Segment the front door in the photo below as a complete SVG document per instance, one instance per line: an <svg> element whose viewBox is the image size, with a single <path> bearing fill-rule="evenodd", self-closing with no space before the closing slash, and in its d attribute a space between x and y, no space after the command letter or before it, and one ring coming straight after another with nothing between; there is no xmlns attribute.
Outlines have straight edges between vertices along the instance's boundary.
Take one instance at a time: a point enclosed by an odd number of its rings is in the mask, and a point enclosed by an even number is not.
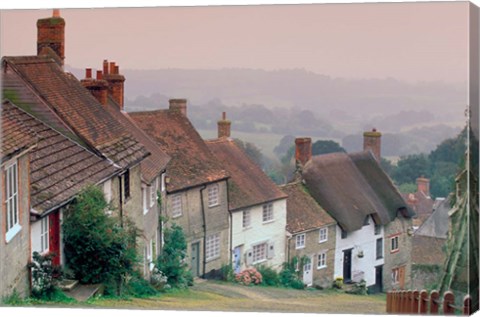
<svg viewBox="0 0 480 317"><path fill-rule="evenodd" d="M375 292L383 292L383 266L381 265L375 267Z"/></svg>
<svg viewBox="0 0 480 317"><path fill-rule="evenodd" d="M306 259L306 263L304 264L303 271L303 283L308 286L311 286L313 283L313 278L312 261L312 257L309 257Z"/></svg>
<svg viewBox="0 0 480 317"><path fill-rule="evenodd" d="M191 245L191 271L193 276L195 277L199 276L199 242L197 242L192 244Z"/></svg>
<svg viewBox="0 0 480 317"><path fill-rule="evenodd" d="M236 246L234 250L234 264L233 262L234 267L234 271L236 274L240 273L241 269L241 246Z"/></svg>
<svg viewBox="0 0 480 317"><path fill-rule="evenodd" d="M399 266L399 272L398 270L399 278L399 285L401 290L405 289L405 266L401 266L400 268Z"/></svg>
<svg viewBox="0 0 480 317"><path fill-rule="evenodd" d="M60 250L60 228L59 211L49 214L49 247L50 253L54 253L54 257L52 259L52 265L60 265L60 257L61 259Z"/></svg>
<svg viewBox="0 0 480 317"><path fill-rule="evenodd" d="M348 249L343 251L343 274L344 282L346 283L351 282L351 261L352 249Z"/></svg>

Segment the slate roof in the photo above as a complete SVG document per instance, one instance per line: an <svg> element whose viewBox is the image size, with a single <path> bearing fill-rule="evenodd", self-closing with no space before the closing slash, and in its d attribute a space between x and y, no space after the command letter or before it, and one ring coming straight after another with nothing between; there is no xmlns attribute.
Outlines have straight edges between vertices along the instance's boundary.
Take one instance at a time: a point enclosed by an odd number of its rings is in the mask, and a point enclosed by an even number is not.
<svg viewBox="0 0 480 317"><path fill-rule="evenodd" d="M71 199L83 188L89 184L96 184L116 174L119 169L115 167L113 163L101 158L59 133L10 103L4 102L4 115L6 112L19 118L24 126L35 133L38 137L38 144L30 153L30 185L31 207L36 213L41 214L47 212L53 208L57 208Z"/></svg>
<svg viewBox="0 0 480 317"><path fill-rule="evenodd" d="M0 138L1 146L1 162L8 160L18 154L29 149L29 148L37 144L37 137L36 133L23 123L21 113L13 106L8 102L2 102L1 113Z"/></svg>
<svg viewBox="0 0 480 317"><path fill-rule="evenodd" d="M261 169L258 165L254 163L242 149L237 146L232 138L222 138L218 139L205 141L208 147L231 177L228 180L229 210L236 210L284 198L286 198L286 194L281 191L277 186Z"/></svg>
<svg viewBox="0 0 480 317"><path fill-rule="evenodd" d="M29 112L43 113L60 132L74 134L91 147L117 164L123 167L131 166L139 162L148 155L148 151L106 111L101 107L103 107L81 84L73 75L64 72L53 59L43 56L25 56L21 57L4 57L3 61L11 67L10 71L17 75L17 81L13 80L8 85L3 87L3 91L20 99L16 104ZM29 109L30 105L28 101L32 96L42 100L33 109Z"/></svg>
<svg viewBox="0 0 480 317"><path fill-rule="evenodd" d="M410 217L415 214L411 211L390 179L382 169L370 151L350 154L344 153L334 153L315 156L305 164L302 175L311 194L322 207L326 209L342 228L348 232L360 229L363 225L364 220L367 215L371 215L377 224L387 224L397 216L397 212L402 210L406 216Z"/></svg>
<svg viewBox="0 0 480 317"><path fill-rule="evenodd" d="M167 166L167 172L171 179L167 185L167 191L172 192L185 189L203 184L221 180L227 178L228 174L222 167L210 151L187 117L176 111L166 110L155 110L157 111L139 112L132 112L128 114L146 134L150 136L171 159Z"/></svg>
<svg viewBox="0 0 480 317"><path fill-rule="evenodd" d="M315 200L308 192L307 188L300 182L293 182L279 187L288 195L287 202L287 225L286 227L287 231L293 234L310 230L330 225L335 223L335 221Z"/></svg>
<svg viewBox="0 0 480 317"><path fill-rule="evenodd" d="M449 217L448 212L452 209L450 205L451 203L451 195L446 199L438 199L436 200L433 208L433 212L423 223L415 232L415 235L427 236L439 238L447 238L448 234L449 221Z"/></svg>
<svg viewBox="0 0 480 317"><path fill-rule="evenodd" d="M140 163L142 179L149 184L159 175L165 170L170 158L140 127L138 127L134 120L125 112L120 110L119 106L112 98L108 98L108 103L104 107L117 121L123 125L124 129L128 130L138 142L142 144L150 154Z"/></svg>

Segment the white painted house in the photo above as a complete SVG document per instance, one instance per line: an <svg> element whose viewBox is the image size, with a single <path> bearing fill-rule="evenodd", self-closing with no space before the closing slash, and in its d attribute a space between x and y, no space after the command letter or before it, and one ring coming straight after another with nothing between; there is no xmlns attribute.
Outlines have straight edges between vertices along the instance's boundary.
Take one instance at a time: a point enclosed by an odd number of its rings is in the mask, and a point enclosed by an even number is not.
<svg viewBox="0 0 480 317"><path fill-rule="evenodd" d="M286 195L269 178L230 137L230 122L225 117L225 112L222 119L218 123L218 139L206 141L209 148L229 174L228 189L229 210L231 214L232 256L233 268L237 273L246 268L262 264L269 266L280 271L283 262L285 262L286 238Z"/></svg>

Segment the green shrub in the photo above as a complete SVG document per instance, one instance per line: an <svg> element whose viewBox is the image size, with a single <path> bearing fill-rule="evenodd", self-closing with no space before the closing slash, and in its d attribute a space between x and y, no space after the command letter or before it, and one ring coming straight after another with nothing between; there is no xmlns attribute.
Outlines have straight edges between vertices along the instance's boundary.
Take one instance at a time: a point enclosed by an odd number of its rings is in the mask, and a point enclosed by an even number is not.
<svg viewBox="0 0 480 317"><path fill-rule="evenodd" d="M262 275L262 285L274 286L278 286L280 284L280 280L279 275L274 269L265 265L261 265L257 267L258 272Z"/></svg>
<svg viewBox="0 0 480 317"><path fill-rule="evenodd" d="M223 265L220 269L220 279L224 281L232 282L235 281L235 274L233 268L231 264L225 264L227 265Z"/></svg>
<svg viewBox="0 0 480 317"><path fill-rule="evenodd" d="M366 284L366 281L362 279L360 282L354 284L351 290L346 291L346 293L360 295L367 295L368 292Z"/></svg>
<svg viewBox="0 0 480 317"><path fill-rule="evenodd" d="M173 224L170 228L166 228L164 232L164 246L163 251L157 258L157 268L166 275L168 284L174 287L187 287L193 283L193 277L187 268L186 257L187 245L184 233L181 227L175 224Z"/></svg>
<svg viewBox="0 0 480 317"><path fill-rule="evenodd" d="M157 290L149 282L142 278L138 272L135 272L128 280L126 284L126 293L133 296L138 297L143 297L155 295L157 294Z"/></svg>
<svg viewBox="0 0 480 317"><path fill-rule="evenodd" d="M12 293L8 296L7 296L2 299L2 303L6 305L13 306L21 306L23 305L25 301L21 297L16 290L15 288Z"/></svg>
<svg viewBox="0 0 480 317"><path fill-rule="evenodd" d="M300 277L301 271L297 271L295 267L303 267L303 263L305 260L305 258L298 259L297 257L293 257L291 261L283 263L283 267L280 273L280 282L283 286L298 289L304 289L305 287L303 281Z"/></svg>
<svg viewBox="0 0 480 317"><path fill-rule="evenodd" d="M114 284L116 288L116 294L120 295L127 276L133 273L137 257L135 246L136 239L138 235L137 230L131 221L108 216L105 212L107 208L111 209L106 202L102 192L97 186L89 186L84 189L66 211L62 226L64 234L63 238L66 262L67 266L72 270L75 277L82 283L99 283Z"/></svg>
<svg viewBox="0 0 480 317"><path fill-rule="evenodd" d="M62 278L62 273L60 267L52 264L52 260L54 256L53 252L45 255L42 255L37 252L33 252L33 260L27 265L31 269L32 277L32 296L39 299L50 300L56 291L58 282Z"/></svg>

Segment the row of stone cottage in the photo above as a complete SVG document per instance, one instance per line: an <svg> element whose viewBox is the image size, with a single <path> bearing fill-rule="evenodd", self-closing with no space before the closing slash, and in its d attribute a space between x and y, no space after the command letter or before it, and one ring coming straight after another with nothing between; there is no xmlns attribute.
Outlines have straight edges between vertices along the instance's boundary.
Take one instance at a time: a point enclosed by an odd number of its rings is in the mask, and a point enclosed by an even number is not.
<svg viewBox="0 0 480 317"><path fill-rule="evenodd" d="M2 57L2 119L1 190L2 200L0 256L0 297L7 296L15 290L22 294L28 294L31 283L27 266L33 252L54 252L54 264L64 265L61 222L65 208L86 185L93 184L99 185L118 216L130 218L142 233L137 244L144 261L139 268L148 280L154 261L162 248L162 219L177 223L183 227L188 243L188 262L194 276L209 277L227 263L232 263L235 271L261 264L280 269L282 264L296 256L309 259L300 270L306 285L329 286L336 277L353 282L365 279L368 286L380 289L402 288L410 285L411 218L413 214L377 162L380 152L380 134L375 131L365 133L365 152L352 154L338 153L312 157L310 138L296 139L297 177L289 184L278 187L247 156L230 138L230 121L224 116L218 123L218 139L204 141L187 118L187 103L185 99L171 99L168 109L144 112L126 113L123 108L125 78L115 63L105 60L93 79L92 69L86 69L85 78L80 81L63 70L65 47L64 36L65 22L56 9L52 17L38 20L37 56ZM164 203L158 205L157 192Z"/></svg>

